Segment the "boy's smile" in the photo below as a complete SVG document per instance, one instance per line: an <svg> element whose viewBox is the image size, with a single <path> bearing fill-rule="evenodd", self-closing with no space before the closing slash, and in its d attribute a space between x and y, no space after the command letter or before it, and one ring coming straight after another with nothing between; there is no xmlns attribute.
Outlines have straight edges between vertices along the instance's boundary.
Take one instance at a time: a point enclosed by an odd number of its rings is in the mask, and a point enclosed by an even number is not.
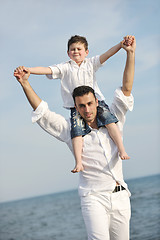
<svg viewBox="0 0 160 240"><path fill-rule="evenodd" d="M88 55L89 51L88 48L86 51L84 44L83 44L79 42L75 43L74 43L70 45L69 50L67 53L68 53L68 56L80 66L81 64L84 60L87 55Z"/></svg>

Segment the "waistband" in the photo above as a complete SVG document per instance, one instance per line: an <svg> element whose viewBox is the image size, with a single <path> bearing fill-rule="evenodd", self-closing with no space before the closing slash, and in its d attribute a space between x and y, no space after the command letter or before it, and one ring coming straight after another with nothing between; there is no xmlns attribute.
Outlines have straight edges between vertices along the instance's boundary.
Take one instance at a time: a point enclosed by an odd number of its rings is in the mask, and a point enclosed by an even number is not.
<svg viewBox="0 0 160 240"><path fill-rule="evenodd" d="M113 191L112 193L119 192L117 191L127 190L121 185L117 185Z"/></svg>

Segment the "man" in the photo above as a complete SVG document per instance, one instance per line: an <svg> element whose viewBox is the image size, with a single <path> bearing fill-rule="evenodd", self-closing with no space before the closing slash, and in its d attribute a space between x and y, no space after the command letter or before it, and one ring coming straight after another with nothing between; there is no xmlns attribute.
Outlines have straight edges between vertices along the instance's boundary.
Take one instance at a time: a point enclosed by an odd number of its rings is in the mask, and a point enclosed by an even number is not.
<svg viewBox="0 0 160 240"><path fill-rule="evenodd" d="M83 143L82 162L85 169L79 173L80 180L79 183L79 194L81 198L81 205L83 217L86 225L89 240L97 239L98 240L129 240L130 202L129 198L130 193L126 184L123 179L122 166L122 161L119 156L117 147L110 137L106 128L102 127L98 129L96 119L98 102L95 96L92 88L86 86L82 86L74 89L73 96L76 107L82 117L91 128L91 132L83 137ZM70 134L70 121L65 120L62 116L50 111L46 102L42 101L33 90L28 82L28 78L30 74L23 66L16 69L14 74L21 85L25 93L27 98L33 109L32 121L37 123L46 131L58 139L66 143L72 152L72 144ZM132 110L133 106L133 98L131 94L134 76L134 67L136 42L134 36L131 46L126 46L122 41L122 47L127 51L127 58L123 78L123 82L122 87L116 90L113 102L111 108L111 112L113 112L119 120L117 124L122 134L125 117L127 110Z"/></svg>

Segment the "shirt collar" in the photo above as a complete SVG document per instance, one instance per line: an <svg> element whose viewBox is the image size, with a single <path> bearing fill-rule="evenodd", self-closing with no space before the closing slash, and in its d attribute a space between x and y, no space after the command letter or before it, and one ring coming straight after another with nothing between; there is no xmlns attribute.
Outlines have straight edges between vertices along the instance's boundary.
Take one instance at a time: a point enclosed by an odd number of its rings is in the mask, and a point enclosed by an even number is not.
<svg viewBox="0 0 160 240"><path fill-rule="evenodd" d="M72 65L78 66L78 65L75 61L74 62L71 58L68 62ZM86 59L84 59L84 60L80 66L84 63L86 63Z"/></svg>

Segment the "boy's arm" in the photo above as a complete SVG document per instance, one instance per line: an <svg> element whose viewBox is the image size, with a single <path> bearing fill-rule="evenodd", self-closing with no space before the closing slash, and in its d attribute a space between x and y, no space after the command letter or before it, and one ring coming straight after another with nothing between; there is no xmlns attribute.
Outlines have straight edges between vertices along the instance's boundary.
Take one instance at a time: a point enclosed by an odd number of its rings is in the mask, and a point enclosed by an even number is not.
<svg viewBox="0 0 160 240"><path fill-rule="evenodd" d="M102 64L108 59L115 54L120 50L122 46L121 47L121 42L119 43L118 44L114 46L110 49L100 56L100 63Z"/></svg>
<svg viewBox="0 0 160 240"><path fill-rule="evenodd" d="M48 67L30 67L32 68L27 68L28 70L31 74L44 75L52 74L52 72L50 68Z"/></svg>

